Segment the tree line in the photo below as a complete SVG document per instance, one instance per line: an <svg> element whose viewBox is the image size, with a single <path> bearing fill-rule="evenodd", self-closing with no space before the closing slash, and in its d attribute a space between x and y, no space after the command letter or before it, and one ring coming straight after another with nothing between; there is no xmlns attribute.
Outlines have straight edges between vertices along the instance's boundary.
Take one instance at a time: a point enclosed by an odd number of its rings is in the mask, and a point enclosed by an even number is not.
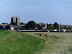
<svg viewBox="0 0 72 54"><path fill-rule="evenodd" d="M48 24L42 23L37 23L33 21L28 21L30 22L26 23L21 22L22 25L26 25L25 26L20 28L20 29L27 30L45 30L42 28L46 27L44 26L47 25L47 28L44 29L52 30L55 29L59 29L59 26L61 30L62 29L72 30L71 29L72 27L68 26L69 27L63 26L64 27L61 26L56 22L54 24L50 24L46 23Z"/></svg>

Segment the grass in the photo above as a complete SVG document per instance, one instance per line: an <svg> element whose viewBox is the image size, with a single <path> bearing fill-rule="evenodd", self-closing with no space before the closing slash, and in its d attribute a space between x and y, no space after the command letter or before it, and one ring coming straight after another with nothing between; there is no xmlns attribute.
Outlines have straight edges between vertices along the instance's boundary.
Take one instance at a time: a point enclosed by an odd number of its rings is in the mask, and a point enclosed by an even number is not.
<svg viewBox="0 0 72 54"><path fill-rule="evenodd" d="M0 54L72 54L72 33L55 33L41 32L33 32L35 33L31 32L18 32L4 31L0 30ZM28 41L28 47L27 44L27 39Z"/></svg>
<svg viewBox="0 0 72 54"><path fill-rule="evenodd" d="M40 32L41 33L37 32L31 33L32 32L28 33L26 33L32 35L38 38L45 40L45 45L44 49L37 53L34 54L72 54L72 33L54 33Z"/></svg>
<svg viewBox="0 0 72 54"><path fill-rule="evenodd" d="M5 31L0 30L0 54L33 54L37 52L38 52L44 48L44 45L45 41L35 37L31 35L27 35L27 34L21 32L17 32ZM27 38L28 40L28 48L27 45Z"/></svg>

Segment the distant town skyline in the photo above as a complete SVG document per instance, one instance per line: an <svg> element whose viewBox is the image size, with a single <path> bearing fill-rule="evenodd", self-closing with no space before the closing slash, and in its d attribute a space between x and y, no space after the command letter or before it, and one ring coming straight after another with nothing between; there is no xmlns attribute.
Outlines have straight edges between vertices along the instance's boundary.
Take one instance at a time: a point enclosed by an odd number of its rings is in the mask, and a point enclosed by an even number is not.
<svg viewBox="0 0 72 54"><path fill-rule="evenodd" d="M60 24L72 25L71 21L72 23L72 0L1 0L0 3L0 23L7 22L5 23L10 23L11 21L11 17L16 17L16 16L20 17L21 21L22 22L27 23L27 22L32 20L36 22L37 23L43 22L44 23L51 23L58 22Z"/></svg>

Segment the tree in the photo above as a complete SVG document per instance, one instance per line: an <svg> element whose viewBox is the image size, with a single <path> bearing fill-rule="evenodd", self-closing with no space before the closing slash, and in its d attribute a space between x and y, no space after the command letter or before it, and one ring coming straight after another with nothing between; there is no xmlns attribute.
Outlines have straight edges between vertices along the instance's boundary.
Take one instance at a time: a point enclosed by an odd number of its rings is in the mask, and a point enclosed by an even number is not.
<svg viewBox="0 0 72 54"><path fill-rule="evenodd" d="M20 24L24 24L22 21Z"/></svg>
<svg viewBox="0 0 72 54"><path fill-rule="evenodd" d="M47 30L49 26L49 25L47 22Z"/></svg>
<svg viewBox="0 0 72 54"><path fill-rule="evenodd" d="M65 27L64 25L63 29L67 29L66 25Z"/></svg>
<svg viewBox="0 0 72 54"><path fill-rule="evenodd" d="M71 30L71 27L69 25L68 27L64 26L63 28L69 30Z"/></svg>
<svg viewBox="0 0 72 54"><path fill-rule="evenodd" d="M36 23L33 21L29 21L26 25L26 27L29 31L31 29L32 30L36 28Z"/></svg>
<svg viewBox="0 0 72 54"><path fill-rule="evenodd" d="M53 26L49 26L48 29L54 29L54 27Z"/></svg>
<svg viewBox="0 0 72 54"><path fill-rule="evenodd" d="M22 25L26 25L26 23L21 22L20 24Z"/></svg>
<svg viewBox="0 0 72 54"><path fill-rule="evenodd" d="M70 26L67 28L71 30L71 26Z"/></svg>
<svg viewBox="0 0 72 54"><path fill-rule="evenodd" d="M54 28L57 29L59 28L59 25L56 21L54 24Z"/></svg>

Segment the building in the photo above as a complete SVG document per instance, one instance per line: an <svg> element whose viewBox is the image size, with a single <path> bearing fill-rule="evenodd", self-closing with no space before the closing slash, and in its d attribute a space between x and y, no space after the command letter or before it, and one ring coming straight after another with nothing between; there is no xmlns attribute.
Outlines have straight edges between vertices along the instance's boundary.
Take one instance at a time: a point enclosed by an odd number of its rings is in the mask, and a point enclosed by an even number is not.
<svg viewBox="0 0 72 54"><path fill-rule="evenodd" d="M60 27L71 27L71 25L60 25Z"/></svg>
<svg viewBox="0 0 72 54"><path fill-rule="evenodd" d="M47 28L47 24L43 23L40 23L37 25L37 29L42 30L48 29Z"/></svg>
<svg viewBox="0 0 72 54"><path fill-rule="evenodd" d="M20 18L18 17L12 17L11 20L11 25L20 25Z"/></svg>
<svg viewBox="0 0 72 54"><path fill-rule="evenodd" d="M1 25L0 23L0 30L10 30L10 24L6 23L2 23Z"/></svg>

